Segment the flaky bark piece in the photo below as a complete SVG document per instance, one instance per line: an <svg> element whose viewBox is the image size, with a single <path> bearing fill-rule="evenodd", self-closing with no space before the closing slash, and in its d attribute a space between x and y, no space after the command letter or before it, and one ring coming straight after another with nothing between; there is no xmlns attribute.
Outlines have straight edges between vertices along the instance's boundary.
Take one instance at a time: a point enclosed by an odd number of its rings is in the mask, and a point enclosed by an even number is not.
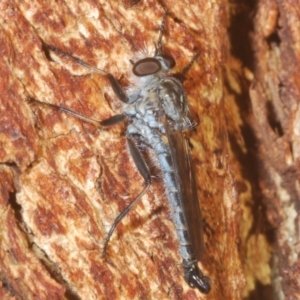
<svg viewBox="0 0 300 300"><path fill-rule="evenodd" d="M37 295L41 299L64 299L65 290L62 286L52 279L47 270L36 256L32 250L28 238L21 228L20 220L18 214L18 206L16 203L15 194L14 179L19 175L10 168L5 166L0 166L0 185L1 189L0 198L0 208L1 222L0 239L0 282L1 280L0 293L1 299L36 299ZM9 204L14 205L13 209Z"/></svg>

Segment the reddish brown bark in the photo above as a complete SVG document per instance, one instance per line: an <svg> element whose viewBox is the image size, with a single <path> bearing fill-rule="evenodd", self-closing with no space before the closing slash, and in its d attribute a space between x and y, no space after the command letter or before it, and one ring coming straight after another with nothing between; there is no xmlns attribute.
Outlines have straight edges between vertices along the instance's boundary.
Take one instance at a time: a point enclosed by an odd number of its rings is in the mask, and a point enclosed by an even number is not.
<svg viewBox="0 0 300 300"><path fill-rule="evenodd" d="M1 85L0 103L1 217L0 252L1 299L74 299L211 299L269 299L278 298L297 299L299 293L298 172L298 47L298 27L297 2L263 1L238 3L223 1L166 1L56 1L7 1L0 2L1 53L0 62ZM67 58L48 54L43 47L44 41L115 75L124 89L130 86L131 62L143 52L153 55L164 10L162 4L169 10L163 49L176 60L175 74L184 69L197 49L201 55L191 69L184 84L189 102L200 123L190 137L204 222L205 254L200 264L212 281L212 291L206 296L190 288L183 279L176 235L170 216L161 179L156 180L148 193L118 227L108 248L109 260L101 258L103 240L113 220L141 190L144 182L134 166L126 147L123 124L104 130L52 109L30 104L26 100L30 97L50 103L64 106L97 120L102 120L121 112L121 105L105 76L92 73Z"/></svg>

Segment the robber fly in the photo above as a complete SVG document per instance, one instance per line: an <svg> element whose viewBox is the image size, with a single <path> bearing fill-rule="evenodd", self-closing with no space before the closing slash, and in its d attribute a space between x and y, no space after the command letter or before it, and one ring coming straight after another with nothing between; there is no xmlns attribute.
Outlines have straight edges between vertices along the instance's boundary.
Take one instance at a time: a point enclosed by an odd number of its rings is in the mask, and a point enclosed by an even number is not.
<svg viewBox="0 0 300 300"><path fill-rule="evenodd" d="M197 264L203 253L203 242L201 216L196 186L188 143L185 133L191 126L189 111L186 94L181 81L175 77L169 76L170 70L175 64L174 58L164 54L162 48L162 39L167 13L166 11L160 29L160 33L154 56L139 60L133 64L132 73L139 78L139 83L134 92L129 95L125 93L113 75L90 65L79 59L55 47L45 44L47 49L70 58L94 72L102 74L108 77L112 88L119 100L123 102L123 113L102 121L96 121L63 107L45 103L31 98L29 100L58 109L99 127L111 126L127 120L128 124L126 132L127 145L135 165L145 182L144 188L140 193L119 215L113 223L104 242L103 256L105 255L109 241L118 223L124 218L134 205L145 193L151 185L151 172L137 145L143 144L150 148L156 160L161 171L173 221L176 229L183 263L184 278L190 286L198 288L201 292L208 293L210 289L210 281L208 277L204 276ZM198 52L181 74L183 79L198 56Z"/></svg>

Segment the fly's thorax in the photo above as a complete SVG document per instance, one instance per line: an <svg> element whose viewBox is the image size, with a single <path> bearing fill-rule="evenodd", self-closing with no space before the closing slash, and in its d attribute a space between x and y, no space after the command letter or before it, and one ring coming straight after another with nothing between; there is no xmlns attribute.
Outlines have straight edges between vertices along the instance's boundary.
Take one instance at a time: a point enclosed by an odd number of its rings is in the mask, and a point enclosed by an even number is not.
<svg viewBox="0 0 300 300"><path fill-rule="evenodd" d="M138 77L133 74L130 78L131 85L126 89L126 93L129 95L129 99L128 103L130 104L134 103L139 100L144 99L146 102L146 100L149 96L150 92L155 90L159 83L161 77L159 75L161 74L147 75L149 76Z"/></svg>
<svg viewBox="0 0 300 300"><path fill-rule="evenodd" d="M180 81L173 77L166 77L161 79L157 89L157 93L164 111L168 118L174 125L177 129L181 129L187 126L188 120L188 106L184 89Z"/></svg>
<svg viewBox="0 0 300 300"><path fill-rule="evenodd" d="M157 113L161 108L160 99L159 99L156 91L156 87L154 88L148 89L140 92L138 97L134 102L129 104L125 104L123 108L123 112L128 116L129 116L133 119L135 118L140 119L144 119L146 123L148 118L152 119L151 120L155 117L157 120Z"/></svg>

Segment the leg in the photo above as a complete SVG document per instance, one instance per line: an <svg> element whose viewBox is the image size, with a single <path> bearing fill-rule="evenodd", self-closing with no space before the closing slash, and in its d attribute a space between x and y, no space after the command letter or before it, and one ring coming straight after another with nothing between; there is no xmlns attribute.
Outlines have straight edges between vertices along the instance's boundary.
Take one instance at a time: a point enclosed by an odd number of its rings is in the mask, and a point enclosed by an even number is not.
<svg viewBox="0 0 300 300"><path fill-rule="evenodd" d="M113 75L88 64L82 60L60 49L50 45L43 43L44 49L47 51L51 50L52 51L75 61L76 63L85 67L89 69L93 73L97 73L103 75L107 75L113 90L119 99L121 101L124 103L128 103L129 101L128 97L121 87L118 82ZM49 53L45 53L47 57L50 57Z"/></svg>
<svg viewBox="0 0 300 300"><path fill-rule="evenodd" d="M61 106L56 105L40 101L32 98L28 98L26 102L33 103L37 103L37 104L53 108L54 109L65 112L88 123L90 123L100 128L101 127L113 126L114 125L122 122L126 119L125 115L120 114L113 116L108 119L102 121L98 121L87 117L76 112Z"/></svg>
<svg viewBox="0 0 300 300"><path fill-rule="evenodd" d="M168 12L166 8L165 10L165 14L164 14L162 22L160 26L160 32L158 41L156 47L155 56L160 55L164 54L163 53L162 45L163 46L162 40L165 27L165 23Z"/></svg>
<svg viewBox="0 0 300 300"><path fill-rule="evenodd" d="M155 56L159 56L163 55L163 45L162 40L165 27L166 18L168 14L168 10L166 8L160 28L160 32L158 40L156 47ZM185 67L181 73L180 80L183 82L185 79L186 74L187 74L191 67L194 62L196 61L200 54L197 50L194 56L187 66Z"/></svg>
<svg viewBox="0 0 300 300"><path fill-rule="evenodd" d="M182 82L185 80L186 75L192 66L193 64L198 58L200 54L197 50L195 54L187 66L182 70L181 74L181 78L180 78Z"/></svg>
<svg viewBox="0 0 300 300"><path fill-rule="evenodd" d="M151 184L151 175L148 167L145 161L137 147L134 142L131 138L127 138L128 145L130 153L137 168L139 172L142 176L143 177L145 182L145 186L138 196L120 213L114 221L110 229L104 242L103 251L102 256L105 256L107 251L107 247L111 237L118 223L128 214L131 209L137 202L145 193Z"/></svg>

